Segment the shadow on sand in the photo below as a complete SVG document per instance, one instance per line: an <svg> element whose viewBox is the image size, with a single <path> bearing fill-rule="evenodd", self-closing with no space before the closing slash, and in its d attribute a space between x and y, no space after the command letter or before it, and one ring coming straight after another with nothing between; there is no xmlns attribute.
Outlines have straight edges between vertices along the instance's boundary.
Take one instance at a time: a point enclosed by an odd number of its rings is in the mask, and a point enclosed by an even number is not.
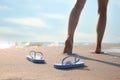
<svg viewBox="0 0 120 80"><path fill-rule="evenodd" d="M71 54L67 54L70 55L80 56L81 59L87 60L94 61L106 64L111 65L116 67L120 67L120 64L111 62L100 60L87 57L78 55L79 54L73 53ZM100 55L105 55L114 56L116 55L110 55L106 53ZM118 57L118 56L117 55L117 57Z"/></svg>

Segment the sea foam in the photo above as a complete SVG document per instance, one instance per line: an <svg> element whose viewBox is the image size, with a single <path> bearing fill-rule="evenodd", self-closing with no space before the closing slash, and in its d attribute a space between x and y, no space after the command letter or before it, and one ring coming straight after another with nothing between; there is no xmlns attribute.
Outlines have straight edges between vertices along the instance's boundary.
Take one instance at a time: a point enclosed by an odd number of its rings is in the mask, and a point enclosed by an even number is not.
<svg viewBox="0 0 120 80"><path fill-rule="evenodd" d="M105 51L104 52L116 53L120 53L120 47L112 47L108 49L103 50Z"/></svg>

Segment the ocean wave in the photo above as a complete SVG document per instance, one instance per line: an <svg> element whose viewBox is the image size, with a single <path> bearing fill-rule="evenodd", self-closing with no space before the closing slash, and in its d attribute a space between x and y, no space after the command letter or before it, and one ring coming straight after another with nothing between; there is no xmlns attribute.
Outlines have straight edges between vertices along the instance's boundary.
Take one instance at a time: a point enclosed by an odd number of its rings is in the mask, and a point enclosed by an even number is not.
<svg viewBox="0 0 120 80"><path fill-rule="evenodd" d="M0 43L0 49L9 48L15 45L14 43L2 41Z"/></svg>
<svg viewBox="0 0 120 80"><path fill-rule="evenodd" d="M1 41L0 44L0 49L10 48L13 47L18 48L22 48L28 46L63 46L63 43L55 42L13 42Z"/></svg>
<svg viewBox="0 0 120 80"><path fill-rule="evenodd" d="M0 49L4 49L14 47L19 48L17 47L21 48L25 46L29 46L30 43L26 42L13 42L1 41L0 44Z"/></svg>

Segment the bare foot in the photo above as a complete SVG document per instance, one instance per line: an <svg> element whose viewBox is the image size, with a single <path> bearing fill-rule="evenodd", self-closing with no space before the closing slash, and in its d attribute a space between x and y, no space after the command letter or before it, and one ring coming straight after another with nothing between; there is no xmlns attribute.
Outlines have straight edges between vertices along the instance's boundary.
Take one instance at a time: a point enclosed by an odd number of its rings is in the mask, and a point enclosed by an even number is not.
<svg viewBox="0 0 120 80"><path fill-rule="evenodd" d="M103 54L105 52L101 52L101 44L97 44L95 52L97 54Z"/></svg>
<svg viewBox="0 0 120 80"><path fill-rule="evenodd" d="M94 52L97 54L102 54L105 53L101 51L101 49L99 49Z"/></svg>
<svg viewBox="0 0 120 80"><path fill-rule="evenodd" d="M68 38L65 43L65 47L63 53L71 54L72 52L73 44L73 40L72 42L71 38Z"/></svg>

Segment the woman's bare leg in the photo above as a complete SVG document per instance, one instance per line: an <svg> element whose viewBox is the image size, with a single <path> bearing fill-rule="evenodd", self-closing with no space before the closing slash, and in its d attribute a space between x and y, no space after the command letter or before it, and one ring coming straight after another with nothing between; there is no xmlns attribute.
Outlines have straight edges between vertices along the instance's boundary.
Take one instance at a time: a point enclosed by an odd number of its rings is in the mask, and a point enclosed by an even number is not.
<svg viewBox="0 0 120 80"><path fill-rule="evenodd" d="M72 53L73 46L73 42L74 34L76 28L79 20L79 15L80 17L81 12L84 7L86 0L77 0L77 1L74 7L71 12L69 20L68 29L68 37L65 43L65 46L63 54L64 53Z"/></svg>
<svg viewBox="0 0 120 80"><path fill-rule="evenodd" d="M107 18L107 10L108 0L98 0L98 8L99 18L97 26L97 43L95 53L101 53L101 45L103 38L105 30Z"/></svg>

